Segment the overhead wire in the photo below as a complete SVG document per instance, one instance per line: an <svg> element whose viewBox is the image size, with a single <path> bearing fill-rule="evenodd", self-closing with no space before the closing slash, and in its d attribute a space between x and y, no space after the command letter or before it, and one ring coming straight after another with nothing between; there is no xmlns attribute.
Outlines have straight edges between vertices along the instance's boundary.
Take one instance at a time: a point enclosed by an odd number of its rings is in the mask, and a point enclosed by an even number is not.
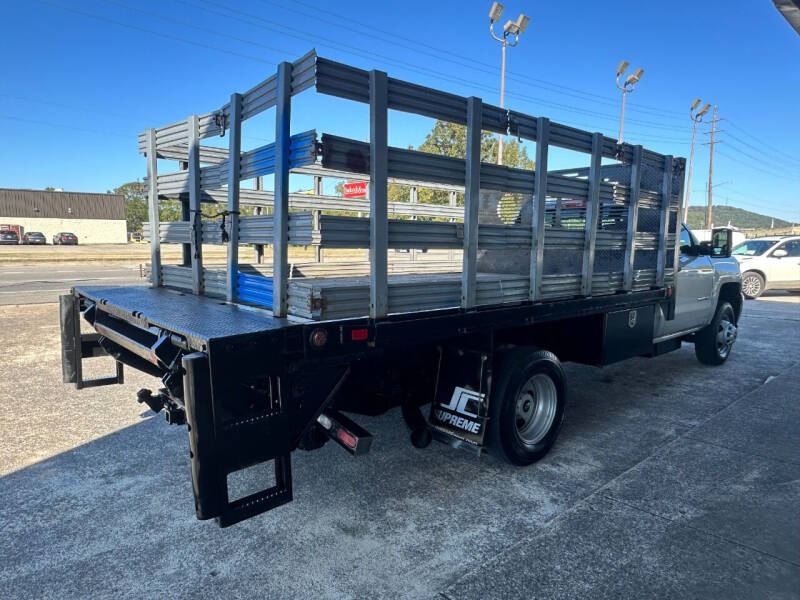
<svg viewBox="0 0 800 600"><path fill-rule="evenodd" d="M278 34L313 43L349 54L368 58L372 60L376 58L421 74L452 82L472 88L479 88L495 93L495 87L459 77L444 72L414 64L372 51L367 52L356 46L336 41L324 36L305 34L297 30L253 13L230 7L211 0L198 0L202 5L186 0L175 0L181 3L255 27L260 27ZM506 91L506 95L526 101L563 109L572 112L617 121L619 116L591 110L512 91ZM654 128L672 131L684 131L685 128L662 124L657 122L639 119L628 119L628 123L635 123ZM227 12L212 9L205 5L209 5Z"/></svg>
<svg viewBox="0 0 800 600"><path fill-rule="evenodd" d="M274 63L259 57L247 54L142 27L53 2L49 0L36 0L37 2L89 18L106 22L166 39L268 64ZM217 31L153 12L134 7L112 0L101 0L104 2L191 28L259 47L270 52L281 53L280 49L245 38ZM290 33L281 25L252 13L231 8L209 0L200 1L266 23L258 26L297 39L314 42L321 37L305 35L299 32ZM510 91L507 95L531 102L537 102L561 110L603 119L617 120L616 116ZM493 91L493 87L473 82L465 79L378 54L380 58L418 73L430 75L464 85L473 86ZM377 55L372 52L367 53L356 47L322 37L330 46L345 53L372 58ZM762 169L721 152L720 154L743 165L774 176L795 180L794 176ZM681 131L678 127L661 125L655 122L629 118L628 123L646 125L651 128ZM177 1L235 20L253 25L249 20L236 17L231 14L223 13L183 0ZM643 133L640 137L665 143L687 144L682 140L661 137ZM542 80L534 80L545 84L563 88L571 91L595 96L599 99L609 100L610 98ZM431 49L479 64L489 66L488 64L428 45L422 44ZM734 127L762 144L768 145L731 122ZM69 126L64 127L101 134L101 131ZM757 151L757 148L735 136L731 135L737 141ZM731 147L758 162L765 163L736 147ZM41 121L27 120L32 122L60 127L61 125ZM416 41L394 34L390 35L416 43ZM321 9L321 12L336 15L331 11ZM21 121L26 119L13 117L3 116ZM305 2L295 0L300 4L308 6ZM770 146L774 151L784 153Z"/></svg>
<svg viewBox="0 0 800 600"><path fill-rule="evenodd" d="M496 74L496 65L459 54L450 50L438 47L431 44L404 36L335 12L320 6L310 4L301 0L295 0L291 6L272 0L258 0L262 3L280 7L286 10L346 29L351 29L354 24L362 27L361 34L369 37L378 38L369 31L374 31L381 34L380 41L391 43L421 53L441 59L432 54L421 52L419 48L423 47L434 52L461 60L473 65L477 65L490 69L489 73ZM523 84L548 90L583 99L584 96L610 104L617 105L619 101L615 98L560 84L507 69L506 73L509 78ZM680 112L633 103L628 103L629 108L659 114L676 115L671 118L684 115ZM337 24L314 13L322 13L330 15L345 22L342 24ZM293 5L302 5L315 11L311 13L300 11ZM385 36L391 37L405 41L410 44L401 44L387 40ZM573 96L578 93L582 96Z"/></svg>

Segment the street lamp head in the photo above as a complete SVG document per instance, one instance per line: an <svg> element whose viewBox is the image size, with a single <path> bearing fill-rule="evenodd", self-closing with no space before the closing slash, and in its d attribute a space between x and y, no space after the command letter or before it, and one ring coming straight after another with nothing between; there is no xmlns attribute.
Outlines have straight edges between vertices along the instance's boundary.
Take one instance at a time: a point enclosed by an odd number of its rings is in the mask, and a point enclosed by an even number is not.
<svg viewBox="0 0 800 600"><path fill-rule="evenodd" d="M519 29L518 25L514 22L509 19L504 26L504 35L519 35Z"/></svg>
<svg viewBox="0 0 800 600"><path fill-rule="evenodd" d="M625 85L633 85L639 82L644 71L642 68L639 68L625 80Z"/></svg>
<svg viewBox="0 0 800 600"><path fill-rule="evenodd" d="M708 102L702 108L697 114L698 117L701 117L708 112L711 106Z"/></svg>
<svg viewBox="0 0 800 600"><path fill-rule="evenodd" d="M493 2L489 14L490 22L494 23L499 20L504 10L504 6L498 2Z"/></svg>
<svg viewBox="0 0 800 600"><path fill-rule="evenodd" d="M700 104L701 100L700 98L695 98L691 104L690 107L690 111L692 111Z"/></svg>
<svg viewBox="0 0 800 600"><path fill-rule="evenodd" d="M518 29L519 33L524 33L530 21L530 17L524 14L520 14L516 22Z"/></svg>
<svg viewBox="0 0 800 600"><path fill-rule="evenodd" d="M616 74L617 76L618 77L625 73L629 65L628 61L623 60L618 65Z"/></svg>

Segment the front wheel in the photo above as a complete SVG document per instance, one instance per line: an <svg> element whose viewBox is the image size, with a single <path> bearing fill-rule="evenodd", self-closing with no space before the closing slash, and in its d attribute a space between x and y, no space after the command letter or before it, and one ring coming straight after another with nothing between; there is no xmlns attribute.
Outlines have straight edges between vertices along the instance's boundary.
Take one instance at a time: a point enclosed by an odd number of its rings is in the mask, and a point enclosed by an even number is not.
<svg viewBox="0 0 800 600"><path fill-rule="evenodd" d="M729 356L738 334L734 310L730 303L722 302L718 307L714 318L710 324L695 334L695 353L697 358L701 363L709 365L719 365L725 362Z"/></svg>
<svg viewBox="0 0 800 600"><path fill-rule="evenodd" d="M764 290L765 284L764 278L758 272L746 272L742 277L742 292L747 299L755 299L759 297Z"/></svg>
<svg viewBox="0 0 800 600"><path fill-rule="evenodd" d="M509 463L522 466L531 464L545 456L555 442L563 422L566 397L565 375L557 357L549 351L521 347L513 349L499 357L493 377L490 405L490 416L487 434L487 443L492 454Z"/></svg>

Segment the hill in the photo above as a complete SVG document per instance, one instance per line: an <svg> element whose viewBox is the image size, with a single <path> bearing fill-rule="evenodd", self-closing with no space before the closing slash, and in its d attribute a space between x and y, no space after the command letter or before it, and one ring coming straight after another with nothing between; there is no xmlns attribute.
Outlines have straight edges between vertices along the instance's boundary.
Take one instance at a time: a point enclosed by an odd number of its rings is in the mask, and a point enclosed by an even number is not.
<svg viewBox="0 0 800 600"><path fill-rule="evenodd" d="M729 223L738 228L748 229L752 228L761 229L767 229L773 226L773 217L730 206L713 206L713 225L718 226L723 226ZM691 229L703 229L705 225L705 216L706 208L702 206L689 206L687 226ZM793 224L781 219L774 218L774 228L787 227Z"/></svg>

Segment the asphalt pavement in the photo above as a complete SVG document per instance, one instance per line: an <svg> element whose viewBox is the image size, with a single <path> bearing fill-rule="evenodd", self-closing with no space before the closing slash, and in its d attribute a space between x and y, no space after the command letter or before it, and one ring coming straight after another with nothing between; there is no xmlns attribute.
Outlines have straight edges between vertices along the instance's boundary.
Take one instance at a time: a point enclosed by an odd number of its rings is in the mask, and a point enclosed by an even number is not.
<svg viewBox="0 0 800 600"><path fill-rule="evenodd" d="M87 263L82 265L65 265L61 264L41 265L12 265L0 266L0 305L25 304L36 304L57 302L58 296L65 293L74 285L139 285L146 284L147 280L140 278L140 265L106 265Z"/></svg>
<svg viewBox="0 0 800 600"><path fill-rule="evenodd" d="M8 598L487 598L796 598L800 597L800 297L775 295L746 303L738 341L728 362L719 368L698 364L691 345L656 359L634 359L601 369L568 364L569 400L565 424L555 448L542 462L523 469L438 444L419 450L412 446L397 410L377 418L355 418L376 437L369 455L355 459L331 443L316 452L293 454L294 502L225 530L194 518L186 430L172 426L134 401L135 390L159 384L148 376L127 371L125 385L77 391L60 383L57 305L0 306L0 377L5 405L0 413L0 596ZM89 377L112 371L109 358L89 360ZM245 472L244 485L263 485L262 472Z"/></svg>

